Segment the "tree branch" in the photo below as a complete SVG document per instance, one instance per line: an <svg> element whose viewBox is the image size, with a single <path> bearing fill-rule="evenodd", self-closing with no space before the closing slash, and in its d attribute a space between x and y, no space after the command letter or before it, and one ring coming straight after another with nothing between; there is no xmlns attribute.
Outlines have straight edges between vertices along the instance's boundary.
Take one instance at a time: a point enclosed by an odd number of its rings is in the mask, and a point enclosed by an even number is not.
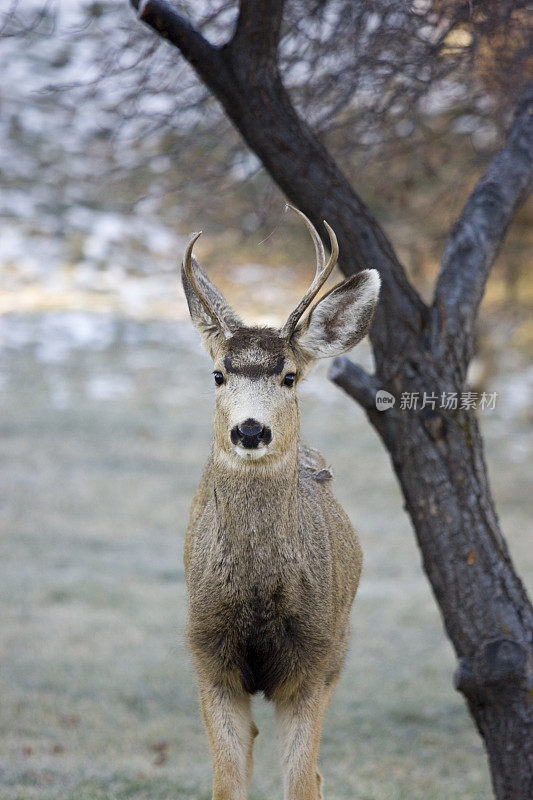
<svg viewBox="0 0 533 800"><path fill-rule="evenodd" d="M367 267L376 267L382 276L382 291L371 332L371 339L375 346L376 368L385 367L385 354L403 351L402 335L417 334L425 325L427 308L407 278L390 242L376 220L355 192L336 163L295 109L281 81L276 60L283 4L282 0L241 0L239 18L233 39L221 48L213 48L166 0L146 0L140 7L140 18L179 48L223 106L228 116L289 200L307 214L327 240L322 220L326 219L336 231L341 251L340 267L346 276Z"/></svg>
<svg viewBox="0 0 533 800"><path fill-rule="evenodd" d="M380 385L376 379L370 375L361 367L353 362L346 356L335 357L330 366L328 372L328 378L334 383L341 388L361 405L365 409L375 409L376 393L379 389Z"/></svg>
<svg viewBox="0 0 533 800"><path fill-rule="evenodd" d="M514 214L533 188L533 82L528 88L517 110L503 149L495 155L482 177L477 183L450 235L438 277L432 311L432 338L437 356L445 359L452 349L458 356L458 365L464 376L472 352L474 323L490 271Z"/></svg>
<svg viewBox="0 0 533 800"><path fill-rule="evenodd" d="M213 46L190 22L165 0L130 0L131 5L137 10L138 19L150 27L163 38L178 48L186 59L193 67L204 82L217 93L222 91L232 83L218 47Z"/></svg>

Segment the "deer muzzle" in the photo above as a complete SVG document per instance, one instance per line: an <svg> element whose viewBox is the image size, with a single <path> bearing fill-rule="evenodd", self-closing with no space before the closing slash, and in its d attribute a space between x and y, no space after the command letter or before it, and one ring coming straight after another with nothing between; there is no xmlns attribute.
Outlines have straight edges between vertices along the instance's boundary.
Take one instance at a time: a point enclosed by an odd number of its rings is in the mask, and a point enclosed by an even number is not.
<svg viewBox="0 0 533 800"><path fill-rule="evenodd" d="M258 448L260 444L268 445L272 438L271 429L263 425L255 419L250 418L235 426L231 431L231 440L234 445L239 445L246 449L254 449Z"/></svg>

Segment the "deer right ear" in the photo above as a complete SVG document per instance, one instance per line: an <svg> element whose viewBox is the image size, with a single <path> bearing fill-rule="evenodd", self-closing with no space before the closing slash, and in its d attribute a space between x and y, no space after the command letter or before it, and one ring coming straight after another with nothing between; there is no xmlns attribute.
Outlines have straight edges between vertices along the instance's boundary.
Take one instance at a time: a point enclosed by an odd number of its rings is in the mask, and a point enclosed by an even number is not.
<svg viewBox="0 0 533 800"><path fill-rule="evenodd" d="M222 295L210 281L201 269L195 258L191 257L190 264L196 289L191 284L184 267L182 267L182 282L192 321L199 332L204 346L210 356L214 358L222 343L239 327L244 325L228 304Z"/></svg>
<svg viewBox="0 0 533 800"><path fill-rule="evenodd" d="M296 330L294 336L299 345L307 355L314 359L340 355L355 346L369 330L375 308L378 301L380 282L379 273L374 269L367 269L351 276L336 286L315 305L308 317Z"/></svg>

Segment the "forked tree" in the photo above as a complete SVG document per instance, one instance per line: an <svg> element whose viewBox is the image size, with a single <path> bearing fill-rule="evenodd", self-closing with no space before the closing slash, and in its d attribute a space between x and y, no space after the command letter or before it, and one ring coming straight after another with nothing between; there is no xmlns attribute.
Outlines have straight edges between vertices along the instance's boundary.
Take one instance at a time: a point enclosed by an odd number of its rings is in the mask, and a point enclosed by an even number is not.
<svg viewBox="0 0 533 800"><path fill-rule="evenodd" d="M379 269L383 288L370 333L376 369L372 376L344 356L333 362L329 377L362 406L390 455L423 558L423 564L458 659L454 685L463 694L487 749L495 794L501 800L523 800L533 796L533 703L531 697L533 653L533 608L512 563L493 503L476 414L472 408L425 407L422 411L394 408L381 412L375 408L376 391L383 389L398 397L404 392L440 397L443 392L464 392L468 365L473 353L474 324L489 274L512 218L530 192L533 180L533 83L527 87L518 105L502 149L493 158L472 191L449 236L436 282L433 303L425 304L408 278L387 236L305 120L296 111L282 80L278 53L284 0L241 0L233 36L222 46L213 45L166 0L132 1L140 19L180 50L288 199L302 210L325 237L322 220L326 218L337 234L341 253L340 266L346 276L371 266Z"/></svg>

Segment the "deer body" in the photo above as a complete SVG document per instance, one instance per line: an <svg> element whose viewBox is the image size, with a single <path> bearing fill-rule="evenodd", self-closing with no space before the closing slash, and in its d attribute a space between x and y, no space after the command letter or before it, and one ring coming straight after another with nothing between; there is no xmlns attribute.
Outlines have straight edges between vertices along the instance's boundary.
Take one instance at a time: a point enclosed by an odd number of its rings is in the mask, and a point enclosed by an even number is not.
<svg viewBox="0 0 533 800"><path fill-rule="evenodd" d="M349 615L361 572L362 553L350 521L331 493L331 476L321 455L299 442L299 414L295 386L317 356L346 350L368 330L379 287L374 271L366 271L346 280L318 303L302 326L294 311L283 331L243 326L191 257L193 239L185 255L183 280L191 314L214 361L216 389L213 447L192 504L185 546L185 564L189 598L189 643L197 671L201 705L208 735L214 770L213 800L245 800L252 767L252 743L257 731L251 716L251 696L260 691L275 704L287 800L318 800L321 796L317 760L322 717L341 669L348 637ZM336 261L336 241L332 232L332 254L327 267L320 241L310 222L300 213L313 236L317 255L317 284Z"/></svg>
<svg viewBox="0 0 533 800"><path fill-rule="evenodd" d="M254 693L262 690L268 699L287 699L320 677L329 686L339 673L344 652L349 612L357 586L363 557L350 523L331 493L321 456L303 447L296 448L285 469L273 475L259 475L246 464L240 475L215 468L211 456L194 501L186 547L186 565L190 607L189 642L203 673L229 689Z"/></svg>

